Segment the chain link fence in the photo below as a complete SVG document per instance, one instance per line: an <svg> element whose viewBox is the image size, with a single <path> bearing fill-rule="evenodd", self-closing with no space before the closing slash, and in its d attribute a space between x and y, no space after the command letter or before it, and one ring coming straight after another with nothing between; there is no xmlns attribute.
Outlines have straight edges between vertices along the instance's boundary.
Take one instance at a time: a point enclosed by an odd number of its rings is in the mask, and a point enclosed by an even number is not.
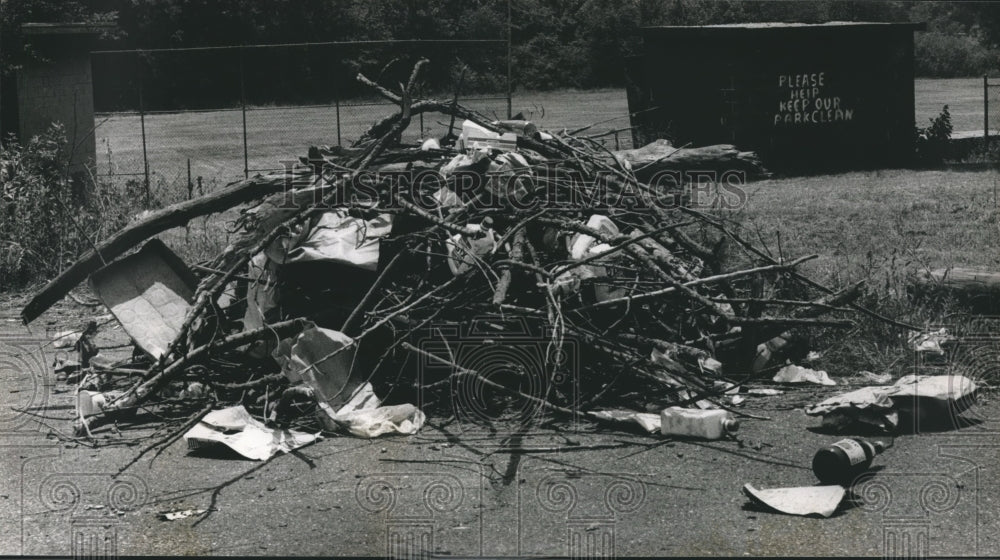
<svg viewBox="0 0 1000 560"><path fill-rule="evenodd" d="M395 107L355 80L359 71L384 85L405 82L414 62L422 56L433 61L422 73L417 96L452 98L463 69L460 103L504 119L509 109L509 83L506 41L391 41L387 42L307 44L203 48L148 51L105 51L92 53L98 151L95 172L98 177L140 181L148 185L186 183L191 191L213 188L205 182L224 184L256 173L282 169L285 162L301 157L309 145L348 145L377 120L396 111ZM416 118L403 140L414 140L427 135L442 135L443 115L427 113Z"/></svg>

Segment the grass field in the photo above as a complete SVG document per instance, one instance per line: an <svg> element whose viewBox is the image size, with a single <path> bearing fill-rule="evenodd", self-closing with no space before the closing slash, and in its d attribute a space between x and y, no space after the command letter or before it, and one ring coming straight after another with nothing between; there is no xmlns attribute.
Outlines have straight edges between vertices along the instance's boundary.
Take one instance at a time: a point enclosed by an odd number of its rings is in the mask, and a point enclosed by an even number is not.
<svg viewBox="0 0 1000 560"><path fill-rule="evenodd" d="M202 176L209 188L241 178L244 170L242 127L243 113L238 110L157 114L146 115L147 154L154 181L169 185L184 185L187 177L187 162L190 158L193 177ZM247 157L251 171L280 168L283 161L293 160L304 153L308 145L337 144L337 110L332 107L266 107L247 111ZM513 113L520 112L543 128L572 129L611 119L595 127L590 133L602 132L627 126L628 107L624 90L611 89L585 91L521 92L514 94ZM954 130L982 130L982 87L979 78L941 80L919 79L915 85L916 123L923 126L947 104L951 112ZM98 174L143 173L140 118L135 115L104 115L97 118ZM390 105L341 106L340 113L340 137L345 144L357 137L375 120L394 111ZM487 114L503 115L507 109L504 99L465 102L470 106ZM424 134L442 134L447 120L443 115L423 115ZM603 139L609 147L630 147L627 134L619 137L608 136ZM416 119L408 134L413 140L419 136L421 121Z"/></svg>

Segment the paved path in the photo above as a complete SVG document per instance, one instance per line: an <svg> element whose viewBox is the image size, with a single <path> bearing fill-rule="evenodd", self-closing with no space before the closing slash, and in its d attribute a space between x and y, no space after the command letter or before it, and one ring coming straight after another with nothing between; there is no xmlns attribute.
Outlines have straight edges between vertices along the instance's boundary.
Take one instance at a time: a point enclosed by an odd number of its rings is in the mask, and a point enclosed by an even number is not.
<svg viewBox="0 0 1000 560"><path fill-rule="evenodd" d="M331 438L263 464L217 454L192 455L179 441L154 460L144 458L116 479L113 475L149 441L136 439L149 429L99 430L99 449L58 440L49 429L66 430L72 414L72 389L55 382L46 368L27 376L24 369L51 362L15 324L0 318L0 392L4 397L0 469L0 554L106 554L112 544L117 554L307 555L383 555L415 547L452 555L563 555L581 553L628 555L884 555L908 553L891 543L926 543L925 555L1000 555L1000 408L994 395L975 411L984 422L958 430L903 436L876 462L881 468L868 484L856 489L860 498L829 519L791 517L756 510L739 492L745 482L763 488L815 484L809 465L813 451L837 438L809 429L819 424L799 409L839 388L804 388L776 397L748 400L748 410L770 416L772 421L746 420L738 441L704 442L666 441L657 436L554 425L519 438L520 453L503 449L507 432L483 433L435 419L416 436L378 439ZM210 516L163 522L158 512L211 507ZM14 413L7 404L31 408L33 416ZM37 361L12 362L12 355L37 355Z"/></svg>

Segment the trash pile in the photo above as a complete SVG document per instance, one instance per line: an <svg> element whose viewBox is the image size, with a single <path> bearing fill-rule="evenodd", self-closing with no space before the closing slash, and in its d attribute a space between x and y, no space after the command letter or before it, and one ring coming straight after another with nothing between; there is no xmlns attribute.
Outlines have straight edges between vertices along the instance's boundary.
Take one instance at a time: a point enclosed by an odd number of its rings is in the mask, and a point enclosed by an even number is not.
<svg viewBox="0 0 1000 560"><path fill-rule="evenodd" d="M751 376L783 364L782 350L797 328L850 327L851 321L821 319L825 313L851 311L879 315L855 304L861 284L836 292L798 273L795 267L813 257L777 258L734 233L723 221L692 207L685 171L718 169L764 174L754 155L729 146L676 149L663 140L639 149L613 152L580 131L542 131L524 119L495 120L450 101L412 99L410 93L425 61L420 61L398 93L358 76L401 109L376 123L350 148L312 147L297 167L280 174L259 175L215 193L154 212L106 240L41 290L21 313L29 322L85 279L132 340L136 350L126 364L94 365L92 351L81 350L78 432L84 435L103 422L158 403L185 403L199 409L182 428L191 448L217 442L259 460L314 440L318 432L339 432L361 437L418 432L430 407L472 422L502 419L511 410L613 423L638 423L650 432L665 429L659 411L683 424L695 416L676 411L725 408L722 398ZM243 205L233 242L211 262L189 266L154 236L191 219ZM408 146L399 142L412 117L426 111L451 116L448 135ZM736 428L730 420L704 413L717 436ZM86 350L90 329L75 344ZM734 266L734 247L746 265Z"/></svg>

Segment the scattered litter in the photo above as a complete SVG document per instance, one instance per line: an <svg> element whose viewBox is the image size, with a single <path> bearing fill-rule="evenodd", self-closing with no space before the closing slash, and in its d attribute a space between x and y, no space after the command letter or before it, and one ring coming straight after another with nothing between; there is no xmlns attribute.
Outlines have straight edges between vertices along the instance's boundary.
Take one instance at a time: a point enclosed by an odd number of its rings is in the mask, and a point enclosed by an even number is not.
<svg viewBox="0 0 1000 560"><path fill-rule="evenodd" d="M496 133L484 127L469 120L463 122L461 134L458 141L458 149L462 151L467 150L491 149L504 150L513 150L517 148L517 134L513 133Z"/></svg>
<svg viewBox="0 0 1000 560"><path fill-rule="evenodd" d="M198 515L202 515L208 511L207 509L187 509L185 510L181 510L169 512L161 512L160 516L162 520L170 521L186 519L187 518Z"/></svg>
<svg viewBox="0 0 1000 560"><path fill-rule="evenodd" d="M787 365L777 372L773 379L774 382L791 383L810 383L831 386L838 384L829 377L826 371L810 369L795 365Z"/></svg>
<svg viewBox="0 0 1000 560"><path fill-rule="evenodd" d="M360 382L351 374L355 366L356 346L353 339L341 332L329 329L320 328L311 323L297 337L285 339L278 346L273 355L276 361L281 365L283 373L293 383L303 382L315 391L316 400L337 408L349 400Z"/></svg>
<svg viewBox="0 0 1000 560"><path fill-rule="evenodd" d="M179 332L194 299L197 280L180 258L157 238L146 243L138 252L112 263L92 275L90 281L94 293L108 307L127 333L141 349L156 359L162 357Z"/></svg>
<svg viewBox="0 0 1000 560"><path fill-rule="evenodd" d="M949 334L946 328L942 328L934 331L924 333L915 331L911 331L908 339L908 343L913 350L918 353L927 353L932 355L941 356L945 356L945 350L944 346L953 341L954 337Z"/></svg>
<svg viewBox="0 0 1000 560"><path fill-rule="evenodd" d="M775 389L765 388L750 388L746 390L746 394L752 396L764 397L784 395L784 391L779 390Z"/></svg>
<svg viewBox="0 0 1000 560"><path fill-rule="evenodd" d="M285 264L305 262L334 262L372 271L376 270L379 258L380 240L391 232L392 218L390 214L380 214L371 219L366 220L349 216L346 210L336 210L323 213L304 241L298 241L292 236L282 237L283 243L272 245L268 252L268 257L277 264Z"/></svg>
<svg viewBox="0 0 1000 560"><path fill-rule="evenodd" d="M867 387L832 397L804 409L807 415L823 417L823 426L838 429L848 429L858 424L872 426L886 432L891 432L899 426L899 412L911 417L917 416L919 421L949 418L966 410L974 403L977 387L973 381L963 376L952 375L930 376L907 375L892 385Z"/></svg>
<svg viewBox="0 0 1000 560"><path fill-rule="evenodd" d="M834 513L846 494L845 488L839 485L816 486L764 489L758 489L750 484L744 484L743 493L754 502L785 514L802 516L817 515L828 518Z"/></svg>
<svg viewBox="0 0 1000 560"><path fill-rule="evenodd" d="M670 407L660 412L661 435L667 435L698 438L709 440L717 440L729 434L735 433L739 427L739 421L732 417L730 413L722 409L708 410L685 409L678 407Z"/></svg>
<svg viewBox="0 0 1000 560"><path fill-rule="evenodd" d="M644 413L622 409L609 410L590 411L589 415L595 418L603 420L637 424L651 434L660 432L661 428L661 419L659 414L649 413Z"/></svg>
<svg viewBox="0 0 1000 560"><path fill-rule="evenodd" d="M372 438L391 433L412 435L421 429L425 421L425 416L423 412L411 404L406 404L391 406L382 406L370 383L366 382L358 387L348 402L335 411L327 402L319 402L319 419L326 429L333 431L345 429L355 437Z"/></svg>
<svg viewBox="0 0 1000 560"><path fill-rule="evenodd" d="M737 422L718 406L746 399L726 372L748 371L754 359L746 351L769 339L797 340L810 324L849 328L850 320L824 321L816 317L861 297L858 285L836 292L782 273L788 293L802 293L803 300L761 300L754 292L775 293L775 273L791 271L814 255L777 260L758 250L742 270L724 261L723 239L742 239L724 223L675 207L689 198L684 189L650 181L658 172L738 167L757 177L766 174L755 154L727 145L676 148L662 140L634 150L611 152L589 138L542 131L522 117L499 121L453 102L419 99L400 89L398 99L361 74L358 79L401 107L345 146L312 146L294 165L143 216L78 259L30 300L21 315L30 322L90 275L95 291L140 350L81 389L80 410L107 419L117 411L148 408L157 419L157 406L198 409L207 395L237 406L212 412L183 435L191 447L226 444L247 458L262 460L312 441L323 428L366 438L418 432L425 422L424 409L379 399L419 390L437 408L458 398L490 418L507 418L519 400L539 406L543 414L572 416L579 395L601 414L578 417L604 421L602 414L658 431L714 439L736 430ZM153 236L194 218L231 210L239 214L221 252L191 270ZM420 108L461 119L461 131L413 143L405 130ZM635 195L654 194L667 204L630 204ZM728 300L756 298L750 317ZM691 407L657 414L631 413L684 404ZM80 359L83 376L101 369ZM465 332L485 314L482 332ZM410 82L419 84L420 61ZM301 432L272 428L295 425ZM561 380L578 379L573 389Z"/></svg>
<svg viewBox="0 0 1000 560"><path fill-rule="evenodd" d="M220 444L227 446L244 457L254 460L265 460L280 452L286 453L316 440L320 434L308 434L292 430L268 429L263 423L251 417L244 407L242 405L210 412L183 436L190 450Z"/></svg>
<svg viewBox="0 0 1000 560"><path fill-rule="evenodd" d="M821 483L850 485L857 477L869 470L875 457L886 449L887 445L881 441L870 442L861 438L848 438L836 442L819 450L814 456L812 463L812 470Z"/></svg>

